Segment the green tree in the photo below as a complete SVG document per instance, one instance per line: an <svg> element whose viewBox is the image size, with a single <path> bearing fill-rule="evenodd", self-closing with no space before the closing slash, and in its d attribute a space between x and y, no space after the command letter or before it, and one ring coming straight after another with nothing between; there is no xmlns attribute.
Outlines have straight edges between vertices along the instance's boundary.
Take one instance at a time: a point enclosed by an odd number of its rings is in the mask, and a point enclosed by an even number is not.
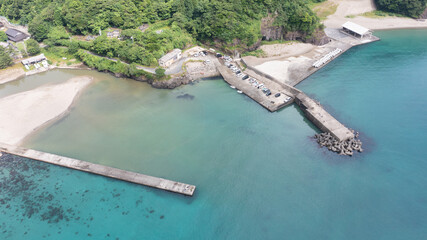
<svg viewBox="0 0 427 240"><path fill-rule="evenodd" d="M164 77L165 75L165 69L161 68L157 68L155 71L156 77L159 78L159 79Z"/></svg>
<svg viewBox="0 0 427 240"><path fill-rule="evenodd" d="M58 40L63 39L67 39L69 38L69 34L68 34L63 26L54 26L56 27L52 27L47 35L47 38L55 42Z"/></svg>
<svg viewBox="0 0 427 240"><path fill-rule="evenodd" d="M3 69L7 67L12 65L13 63L12 58L10 56L8 51L4 48L0 46L0 69Z"/></svg>
<svg viewBox="0 0 427 240"><path fill-rule="evenodd" d="M71 54L75 54L79 49L79 43L75 41L71 41L68 46L68 52Z"/></svg>
<svg viewBox="0 0 427 240"><path fill-rule="evenodd" d="M5 42L9 39L8 38L5 32L1 31L0 32L0 42Z"/></svg>
<svg viewBox="0 0 427 240"><path fill-rule="evenodd" d="M40 53L40 48L38 42L33 39L30 39L25 42L26 44L27 51L30 56L33 56Z"/></svg>
<svg viewBox="0 0 427 240"><path fill-rule="evenodd" d="M376 6L377 4L378 9L386 11L391 12L402 14L410 17L417 18L421 15L426 8L427 1L425 0L375 0Z"/></svg>

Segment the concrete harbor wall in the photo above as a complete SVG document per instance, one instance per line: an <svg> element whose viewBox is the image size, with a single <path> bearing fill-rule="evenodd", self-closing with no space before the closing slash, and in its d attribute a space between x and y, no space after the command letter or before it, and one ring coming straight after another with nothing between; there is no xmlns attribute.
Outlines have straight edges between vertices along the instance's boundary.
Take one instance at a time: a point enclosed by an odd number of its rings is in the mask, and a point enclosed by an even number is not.
<svg viewBox="0 0 427 240"><path fill-rule="evenodd" d="M27 158L52 164L77 170L95 174L120 180L138 184L185 195L192 196L196 188L196 186L151 176L119 169L70 158L57 155L10 145L6 144L0 143L0 153L3 152Z"/></svg>
<svg viewBox="0 0 427 240"><path fill-rule="evenodd" d="M289 92L294 99L297 104L302 110L306 116L314 125L318 127L321 131L329 133L335 138L339 141L342 141L354 138L354 134L347 128L326 111L323 107L300 90L294 87L279 81L279 80L270 75L263 72L251 66L246 65L248 69L263 77L267 78L283 87L287 92ZM242 58L242 62L245 63L243 59Z"/></svg>
<svg viewBox="0 0 427 240"><path fill-rule="evenodd" d="M264 77L281 86L285 90L291 94L297 104L302 110L307 118L322 131L329 134L338 142L355 142L355 135L353 131L346 127L331 115L317 102L298 89L294 87L296 85L331 62L345 52L354 46L365 44L381 40L377 37L373 36L367 39L358 39L347 35L343 33L338 29L327 29L326 34L333 40L328 44L335 48L341 49L340 53L331 58L319 67L317 68L312 66L316 59L312 60L312 62L307 63L301 68L291 74L291 80L288 84L281 81L269 74L264 72L249 64L242 58L241 63L251 71L256 73L258 75ZM356 145L362 145L358 141Z"/></svg>

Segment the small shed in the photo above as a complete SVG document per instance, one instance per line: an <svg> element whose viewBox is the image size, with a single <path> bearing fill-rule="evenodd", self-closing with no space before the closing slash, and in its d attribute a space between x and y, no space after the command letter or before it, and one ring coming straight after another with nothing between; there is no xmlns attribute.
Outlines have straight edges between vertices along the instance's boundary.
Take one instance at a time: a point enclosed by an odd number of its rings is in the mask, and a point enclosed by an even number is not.
<svg viewBox="0 0 427 240"><path fill-rule="evenodd" d="M21 61L22 64L25 65L33 64L44 61L45 59L46 61L46 58L44 54L40 54L40 55L35 56Z"/></svg>
<svg viewBox="0 0 427 240"><path fill-rule="evenodd" d="M98 37L93 35L89 35L84 39L87 41L91 41L96 39Z"/></svg>
<svg viewBox="0 0 427 240"><path fill-rule="evenodd" d="M9 40L15 42L23 41L29 37L28 35L20 31L15 29L9 28L6 32L6 34Z"/></svg>
<svg viewBox="0 0 427 240"><path fill-rule="evenodd" d="M372 33L369 29L359 25L352 22L347 22L342 25L342 31L346 33L359 38L363 38L367 36L371 37Z"/></svg>
<svg viewBox="0 0 427 240"><path fill-rule="evenodd" d="M159 61L159 65L162 67L168 67L181 58L182 54L182 51L179 49L175 49L160 58Z"/></svg>
<svg viewBox="0 0 427 240"><path fill-rule="evenodd" d="M120 37L120 31L118 30L115 30L107 32L107 37L112 38L116 38Z"/></svg>

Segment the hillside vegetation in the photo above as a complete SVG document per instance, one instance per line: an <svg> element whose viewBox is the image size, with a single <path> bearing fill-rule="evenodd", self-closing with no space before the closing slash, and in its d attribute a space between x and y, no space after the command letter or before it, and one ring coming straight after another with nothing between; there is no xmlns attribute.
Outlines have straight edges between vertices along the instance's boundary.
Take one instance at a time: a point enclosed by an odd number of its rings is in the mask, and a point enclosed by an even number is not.
<svg viewBox="0 0 427 240"><path fill-rule="evenodd" d="M381 10L400 14L414 18L418 18L424 11L426 8L427 0L375 0L378 9Z"/></svg>
<svg viewBox="0 0 427 240"><path fill-rule="evenodd" d="M70 34L77 35L97 34L101 30L111 27L115 27L123 29L135 29L143 23L154 23L163 22L169 27L173 28L170 33L180 33L191 37L198 41L218 41L224 43L238 42L243 45L249 46L261 39L260 28L260 19L270 13L277 17L273 25L282 27L285 31L298 31L309 37L319 26L319 18L309 9L307 0L40 0L39 0L2 0L0 4L0 14L20 24L28 24L30 32L36 40L41 41L49 37L49 32L56 26L64 26Z"/></svg>

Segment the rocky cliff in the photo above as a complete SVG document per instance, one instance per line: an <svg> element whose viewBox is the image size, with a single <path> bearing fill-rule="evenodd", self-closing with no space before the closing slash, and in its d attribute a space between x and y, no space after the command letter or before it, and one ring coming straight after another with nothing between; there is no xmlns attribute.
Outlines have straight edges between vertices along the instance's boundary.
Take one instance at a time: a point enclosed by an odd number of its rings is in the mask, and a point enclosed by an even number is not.
<svg viewBox="0 0 427 240"><path fill-rule="evenodd" d="M424 12L421 14L420 19L427 19L427 7Z"/></svg>
<svg viewBox="0 0 427 240"><path fill-rule="evenodd" d="M304 33L296 31L294 32L286 32L283 28L278 26L274 26L275 17L270 14L270 15L261 19L261 32L263 40L297 40L318 45L322 45L328 43L329 39L326 35L323 30L319 29L314 32L312 36L308 36Z"/></svg>

